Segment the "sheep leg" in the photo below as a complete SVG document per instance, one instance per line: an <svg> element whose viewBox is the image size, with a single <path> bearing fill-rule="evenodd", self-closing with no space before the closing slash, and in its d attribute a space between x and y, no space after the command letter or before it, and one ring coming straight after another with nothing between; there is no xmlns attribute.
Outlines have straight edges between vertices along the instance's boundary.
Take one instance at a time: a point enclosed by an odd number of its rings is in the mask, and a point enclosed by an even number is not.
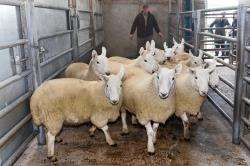
<svg viewBox="0 0 250 166"><path fill-rule="evenodd" d="M203 120L203 116L201 112L199 111L197 115L198 120L201 120L199 121Z"/></svg>
<svg viewBox="0 0 250 166"><path fill-rule="evenodd" d="M159 123L153 123L153 133L154 131L153 140L154 145L156 142L157 135L157 131L159 126Z"/></svg>
<svg viewBox="0 0 250 166"><path fill-rule="evenodd" d="M132 123L133 125L137 125L138 123L136 116L132 115Z"/></svg>
<svg viewBox="0 0 250 166"><path fill-rule="evenodd" d="M105 135L106 141L110 146L114 146L114 147L118 145L112 140L112 139L108 130L108 126L106 124L105 126L101 128Z"/></svg>
<svg viewBox="0 0 250 166"><path fill-rule="evenodd" d="M122 108L121 111L122 126L122 134L120 135L127 135L129 132L126 120L126 110Z"/></svg>
<svg viewBox="0 0 250 166"><path fill-rule="evenodd" d="M189 121L187 117L186 113L185 113L181 115L182 123L183 121L184 131L184 139L189 140L190 139L190 135L189 126L190 126Z"/></svg>
<svg viewBox="0 0 250 166"><path fill-rule="evenodd" d="M56 162L57 160L55 156L54 155L54 150L55 136L48 131L47 134L47 143L48 155L47 155L49 160L53 161L51 162Z"/></svg>
<svg viewBox="0 0 250 166"><path fill-rule="evenodd" d="M96 130L97 129L95 125L92 125L90 129L89 130L89 135L90 137L94 137L94 133Z"/></svg>
<svg viewBox="0 0 250 166"><path fill-rule="evenodd" d="M147 150L149 154L149 155L153 155L155 152L154 145L153 141L154 133L151 123L152 122L148 122L145 126L148 138L147 146Z"/></svg>

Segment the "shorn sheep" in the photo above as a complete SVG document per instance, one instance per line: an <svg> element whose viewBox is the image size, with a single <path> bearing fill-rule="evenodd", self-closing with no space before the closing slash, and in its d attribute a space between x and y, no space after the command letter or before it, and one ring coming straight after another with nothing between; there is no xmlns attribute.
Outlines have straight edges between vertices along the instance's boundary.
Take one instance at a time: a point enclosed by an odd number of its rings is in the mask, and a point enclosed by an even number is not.
<svg viewBox="0 0 250 166"><path fill-rule="evenodd" d="M187 115L196 116L200 113L200 108L203 103L205 100L208 92L209 86L209 84L208 86L210 74L214 71L215 67L215 66L212 65L205 69L201 67L194 68L190 68L178 75L176 79L176 97L175 101L176 105L175 108L175 112L176 116L181 118L183 123L184 129L184 137L185 139L189 139L189 121Z"/></svg>
<svg viewBox="0 0 250 166"><path fill-rule="evenodd" d="M170 116L174 114L175 110L175 76L181 72L181 65L176 65L178 66L174 69L160 68L156 73L152 75L140 73L135 75L125 80L124 85L124 96L121 111L122 117L123 131L127 129L126 118L126 110L130 112L136 116L138 120L141 125L145 126L147 132L148 140L147 146L147 150L149 154L154 154L155 150L154 148L154 144L156 141L156 135L159 123L164 123ZM153 124L150 123L153 122Z"/></svg>
<svg viewBox="0 0 250 166"><path fill-rule="evenodd" d="M78 125L86 122L90 122L92 123L104 132L108 144L112 146L116 145L110 136L108 129L107 123L115 121L119 116L119 112L122 102L122 82L124 75L124 68L123 66L117 75L105 76L107 75L101 75L102 81L84 81L84 80L68 78L51 80L44 83L35 91L31 98L30 107L34 123L38 126L43 125L45 126L47 133L47 138L48 158L54 161L56 160L54 153L54 146L55 136L59 133L62 128L63 124L70 125Z"/></svg>
<svg viewBox="0 0 250 166"><path fill-rule="evenodd" d="M65 71L65 77L68 78L76 78L84 80L90 80L88 81L95 80L100 80L99 75L101 74L105 75L104 74L108 75L110 74L108 64L108 60L106 56L106 52L107 52L105 47L102 47L102 52L99 56L95 50L92 51L92 58L89 64L90 65L88 65L84 63L74 63L68 66L68 67Z"/></svg>

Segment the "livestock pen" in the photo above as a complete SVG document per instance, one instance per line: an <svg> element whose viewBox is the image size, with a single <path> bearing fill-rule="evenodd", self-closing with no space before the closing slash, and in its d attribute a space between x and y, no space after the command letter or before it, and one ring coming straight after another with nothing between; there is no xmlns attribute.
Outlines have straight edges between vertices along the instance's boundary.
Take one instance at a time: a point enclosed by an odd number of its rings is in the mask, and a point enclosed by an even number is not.
<svg viewBox="0 0 250 166"><path fill-rule="evenodd" d="M250 156L249 152L250 142L250 119L249 115L250 103L250 21L250 6L244 5L221 8L206 8L205 1L183 0L168 0L150 1L132 0L126 1L104 0L0 0L0 100L0 165L49 165L54 164L63 165L250 165ZM186 50L191 49L196 56L201 49L204 55L203 60L208 61L215 56L215 51L224 51L226 55L216 57L218 73L220 81L218 87L211 87L207 96L208 100L202 105L203 120L192 126L190 141L183 140L181 121L174 117L170 118L165 125L161 125L159 129L156 154L152 156L147 155L145 143L147 136L144 128L139 125L132 125L129 121L130 134L121 136L121 124L119 120L110 125L111 136L117 141L118 147L109 147L106 143L101 132L97 131L94 138L89 137L88 132L90 124L74 127L64 127L59 137L63 140L55 145L58 162L52 163L46 157L46 140L44 127L33 125L29 105L30 98L34 91L44 82L62 76L65 69L72 63L80 61L89 62L92 49L100 50L103 45L107 47L108 56L114 56L133 57L137 54L135 41L128 40L128 36L133 19L141 8L141 4L147 2L155 15L164 34L164 39L154 36L157 47L162 48L165 40L171 47L173 36L179 43L184 37ZM225 27L237 31L237 35L228 37L214 34L208 31L215 28L208 27L209 18L221 16L224 11L228 18L237 15L237 27ZM226 48L214 48L214 42L217 38L226 41Z"/></svg>

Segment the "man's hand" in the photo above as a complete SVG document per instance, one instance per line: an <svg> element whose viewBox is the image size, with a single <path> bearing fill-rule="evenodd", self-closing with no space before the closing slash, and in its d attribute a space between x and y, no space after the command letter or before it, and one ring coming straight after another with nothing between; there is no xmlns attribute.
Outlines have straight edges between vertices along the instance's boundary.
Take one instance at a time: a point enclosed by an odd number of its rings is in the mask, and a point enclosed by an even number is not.
<svg viewBox="0 0 250 166"><path fill-rule="evenodd" d="M129 34L130 41L131 40L133 39L133 34Z"/></svg>
<svg viewBox="0 0 250 166"><path fill-rule="evenodd" d="M160 31L158 34L162 39L164 36Z"/></svg>

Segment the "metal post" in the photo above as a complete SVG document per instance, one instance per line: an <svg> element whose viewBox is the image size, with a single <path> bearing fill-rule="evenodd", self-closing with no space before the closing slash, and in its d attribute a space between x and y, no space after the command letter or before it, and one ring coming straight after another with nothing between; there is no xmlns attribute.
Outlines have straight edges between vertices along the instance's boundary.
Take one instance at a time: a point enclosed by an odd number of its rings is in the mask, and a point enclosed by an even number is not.
<svg viewBox="0 0 250 166"><path fill-rule="evenodd" d="M233 115L233 138L232 140L234 144L240 144L240 128L242 104L242 99L243 89L244 83L242 78L243 78L244 67L245 56L244 58L245 48L244 50L245 42L245 24L247 8L242 5L240 5L238 9L238 19L237 26L238 24L237 33L237 65L236 80L236 84L234 100L234 106L235 104Z"/></svg>
<svg viewBox="0 0 250 166"><path fill-rule="evenodd" d="M197 55L199 51L200 47L200 39L201 23L201 10L197 10L194 14L193 18L194 16L194 49L195 55Z"/></svg>
<svg viewBox="0 0 250 166"><path fill-rule="evenodd" d="M78 39L78 30L80 27L79 22L79 18L77 14L76 5L76 0L69 0L70 16L70 21L71 25L70 27L72 31L73 29L73 33L71 33L71 46L73 49L72 54L73 52L73 61L77 61L78 59L79 54Z"/></svg>
<svg viewBox="0 0 250 166"><path fill-rule="evenodd" d="M90 35L92 39L92 47L95 48L96 47L95 36L95 31L94 20L95 16L94 15L93 4L93 0L89 0L89 4L90 16Z"/></svg>
<svg viewBox="0 0 250 166"><path fill-rule="evenodd" d="M28 52L31 57L32 61L33 80L35 90L42 82L41 75L41 71L39 61L38 39L37 35L37 31L34 20L34 0L27 0L26 2L25 0L26 6L26 14L27 26L27 30L28 34L27 35L29 40L28 41ZM44 145L46 144L46 140L44 130L41 125L39 128L38 144L40 145Z"/></svg>

